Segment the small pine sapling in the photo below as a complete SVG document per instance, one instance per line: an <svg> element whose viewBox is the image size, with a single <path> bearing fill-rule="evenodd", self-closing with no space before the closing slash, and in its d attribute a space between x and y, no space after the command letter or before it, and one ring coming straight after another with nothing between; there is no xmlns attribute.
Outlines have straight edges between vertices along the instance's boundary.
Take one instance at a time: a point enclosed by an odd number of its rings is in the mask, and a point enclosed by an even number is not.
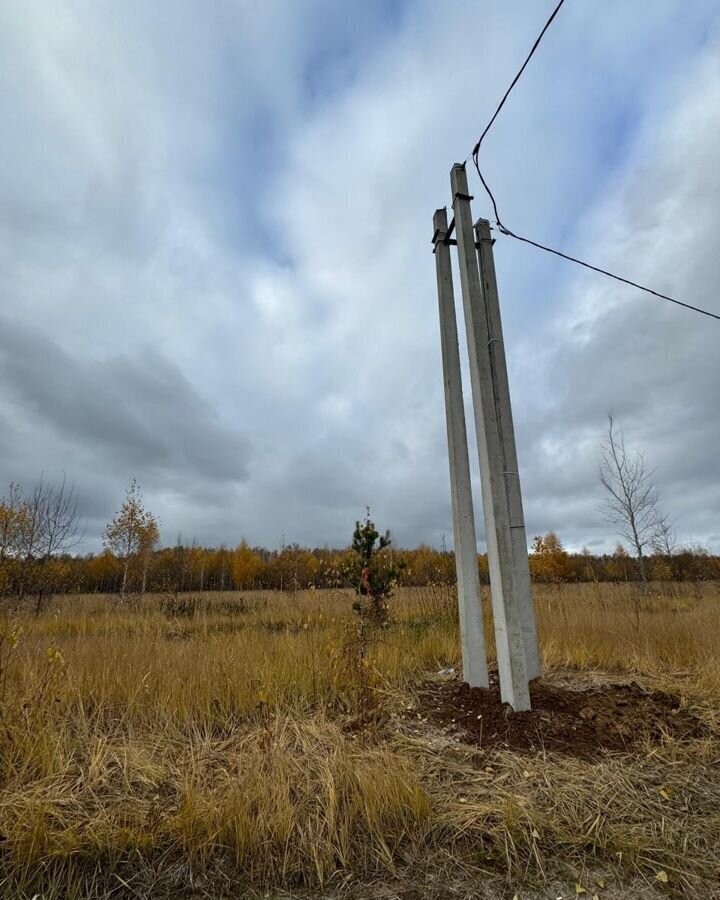
<svg viewBox="0 0 720 900"><path fill-rule="evenodd" d="M350 570L349 575L357 595L353 608L362 617L366 617L376 625L386 625L388 618L388 602L391 598L405 565L403 560L394 560L391 548L391 538L388 530L383 535L378 531L370 517L370 511L368 507L364 521L357 521L351 547L353 556L349 564Z"/></svg>

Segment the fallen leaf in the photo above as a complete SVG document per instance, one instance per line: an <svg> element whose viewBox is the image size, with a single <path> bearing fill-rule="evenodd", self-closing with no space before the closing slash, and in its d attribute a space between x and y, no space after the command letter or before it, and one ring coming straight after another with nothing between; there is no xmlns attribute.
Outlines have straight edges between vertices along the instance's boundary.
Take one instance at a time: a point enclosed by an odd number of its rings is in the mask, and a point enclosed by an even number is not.
<svg viewBox="0 0 720 900"><path fill-rule="evenodd" d="M541 837L540 836L539 832L535 829L533 829L532 832L532 836L534 839L538 839Z"/></svg>
<svg viewBox="0 0 720 900"><path fill-rule="evenodd" d="M600 878L599 880L598 878L597 884L600 888L604 888L605 886L605 880L604 878Z"/></svg>
<svg viewBox="0 0 720 900"><path fill-rule="evenodd" d="M657 871L656 878L657 880L663 883L667 883L669 880L667 873L663 870Z"/></svg>
<svg viewBox="0 0 720 900"><path fill-rule="evenodd" d="M659 792L660 796L667 800L671 799L670 798L668 793L664 788L659 790Z"/></svg>
<svg viewBox="0 0 720 900"><path fill-rule="evenodd" d="M530 778L532 777L532 773L530 771L526 770L524 771L523 772L523 776L526 778Z"/></svg>
<svg viewBox="0 0 720 900"><path fill-rule="evenodd" d="M583 886L578 883L576 883L575 887L575 891L576 895L585 894L586 890Z"/></svg>

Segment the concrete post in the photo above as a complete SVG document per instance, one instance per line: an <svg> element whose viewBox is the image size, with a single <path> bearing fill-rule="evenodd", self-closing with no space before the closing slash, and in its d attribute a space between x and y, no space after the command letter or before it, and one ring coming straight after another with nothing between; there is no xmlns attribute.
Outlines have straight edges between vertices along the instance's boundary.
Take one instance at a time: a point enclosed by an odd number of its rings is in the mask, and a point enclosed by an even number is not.
<svg viewBox="0 0 720 900"><path fill-rule="evenodd" d="M520 481L499 301L489 220L479 219L475 226L475 230L481 285L483 291L488 325L490 358L495 400L503 457L503 470L508 504L513 556L514 586L520 609L527 676L531 680L542 675L534 609Z"/></svg>
<svg viewBox="0 0 720 900"><path fill-rule="evenodd" d="M517 590L501 434L495 394L490 354L488 324L479 272L465 165L457 164L450 171L466 329L469 353L472 394L480 464L483 504L501 694L501 698L516 710L530 710L529 684L522 626L522 602Z"/></svg>
<svg viewBox="0 0 720 900"><path fill-rule="evenodd" d="M473 687L485 687L489 686L482 606L479 580L476 536L466 429L450 251L446 241L448 226L446 209L438 209L434 215L433 222L442 356L453 522L453 526L463 670L463 680Z"/></svg>

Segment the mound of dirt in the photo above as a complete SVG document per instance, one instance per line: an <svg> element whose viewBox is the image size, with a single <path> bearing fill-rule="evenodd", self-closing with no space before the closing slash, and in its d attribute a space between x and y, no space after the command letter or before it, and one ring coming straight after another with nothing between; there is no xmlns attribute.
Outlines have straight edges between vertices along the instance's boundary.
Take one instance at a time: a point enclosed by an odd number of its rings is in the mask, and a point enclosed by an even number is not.
<svg viewBox="0 0 720 900"><path fill-rule="evenodd" d="M426 683L420 695L420 713L430 721L456 733L464 741L476 744L483 749L497 747L534 752L545 749L584 758L593 758L603 751L626 751L643 739L659 740L664 732L678 738L700 737L706 732L703 724L687 710L681 709L679 698L659 691L648 692L635 682L627 684L607 684L576 690L540 680L531 685L532 711L516 712L508 705L501 703L496 672L491 674L490 689L472 688L456 680Z"/></svg>

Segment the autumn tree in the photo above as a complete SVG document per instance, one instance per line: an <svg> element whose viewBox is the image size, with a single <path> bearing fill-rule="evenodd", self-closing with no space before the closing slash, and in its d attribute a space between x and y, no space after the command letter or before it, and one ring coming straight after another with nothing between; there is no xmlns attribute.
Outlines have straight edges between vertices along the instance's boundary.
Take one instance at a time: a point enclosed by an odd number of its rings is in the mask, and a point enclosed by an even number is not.
<svg viewBox="0 0 720 900"><path fill-rule="evenodd" d="M106 527L104 534L104 546L122 563L121 599L125 599L131 571L141 575L141 593L145 590L148 565L151 553L159 541L159 530L157 521L153 515L145 509L142 494L137 481L133 478L126 492L126 498L119 511L113 519Z"/></svg>
<svg viewBox="0 0 720 900"><path fill-rule="evenodd" d="M605 574L608 579L612 581L629 580L628 568L630 562L630 558L627 552L621 543L618 543L612 556L607 562L605 566Z"/></svg>
<svg viewBox="0 0 720 900"><path fill-rule="evenodd" d="M241 589L245 589L254 587L255 581L263 567L262 560L252 549L244 539L234 551L232 564L233 570L233 577L236 587Z"/></svg>
<svg viewBox="0 0 720 900"><path fill-rule="evenodd" d="M300 586L301 580L301 573L303 557L303 551L297 541L285 546L284 542L277 560L280 580L280 590L290 591L296 594Z"/></svg>
<svg viewBox="0 0 720 900"><path fill-rule="evenodd" d="M122 566L112 552L106 549L102 554L86 558L84 569L91 590L108 591L117 591L117 585L122 573Z"/></svg>
<svg viewBox="0 0 720 900"><path fill-rule="evenodd" d="M615 429L613 417L609 415L607 432L603 443L599 479L605 492L602 507L606 519L616 527L621 535L630 543L636 554L642 582L647 582L645 555L646 549L651 546L656 537L661 517L658 510L658 495L653 480L653 471L648 468L642 453L627 450L622 432Z"/></svg>
<svg viewBox="0 0 720 900"><path fill-rule="evenodd" d="M212 550L207 561L207 577L208 581L207 585L208 589L225 590L232 588L232 552L224 544L219 547Z"/></svg>
<svg viewBox="0 0 720 900"><path fill-rule="evenodd" d="M555 583L567 580L573 575L569 556L556 532L550 531L544 537L536 536L533 541L531 553L529 558L532 576L538 581Z"/></svg>
<svg viewBox="0 0 720 900"><path fill-rule="evenodd" d="M583 579L587 581L598 581L596 569L593 564L593 558L588 546L583 546L580 552L582 560L582 569L581 574Z"/></svg>
<svg viewBox="0 0 720 900"><path fill-rule="evenodd" d="M189 589L191 583L194 547L183 545L182 536L179 534L174 547L167 547L155 555L153 569L154 587L176 600L182 592Z"/></svg>

